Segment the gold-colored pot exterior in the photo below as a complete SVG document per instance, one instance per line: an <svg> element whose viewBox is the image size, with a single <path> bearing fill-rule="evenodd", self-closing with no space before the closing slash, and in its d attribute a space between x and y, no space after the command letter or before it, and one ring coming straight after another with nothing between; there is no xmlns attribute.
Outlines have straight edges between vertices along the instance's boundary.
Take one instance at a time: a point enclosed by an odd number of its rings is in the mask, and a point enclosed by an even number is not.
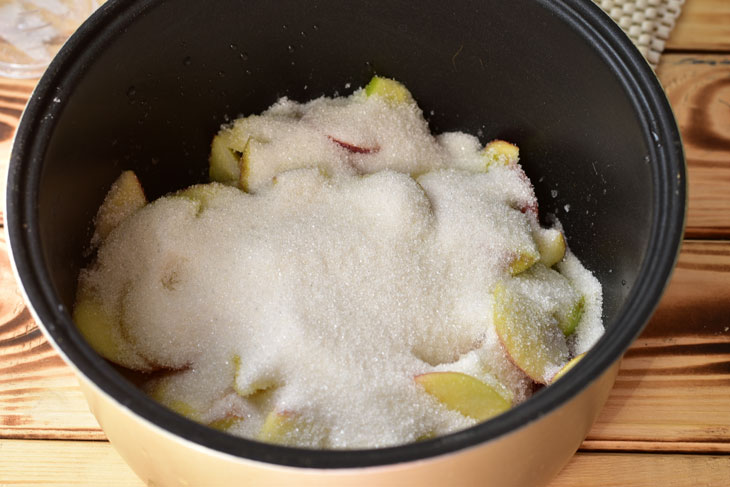
<svg viewBox="0 0 730 487"><path fill-rule="evenodd" d="M548 484L571 458L587 434L607 398L616 376L620 363L616 362L588 387L562 406L514 432L477 446L449 454L417 461L386 466L349 469L308 469L271 465L221 453L180 438L137 416L104 393L86 378L81 376L81 385L90 407L112 444L142 480L152 486L220 486L261 485L332 486L463 486L524 486L534 487Z"/></svg>

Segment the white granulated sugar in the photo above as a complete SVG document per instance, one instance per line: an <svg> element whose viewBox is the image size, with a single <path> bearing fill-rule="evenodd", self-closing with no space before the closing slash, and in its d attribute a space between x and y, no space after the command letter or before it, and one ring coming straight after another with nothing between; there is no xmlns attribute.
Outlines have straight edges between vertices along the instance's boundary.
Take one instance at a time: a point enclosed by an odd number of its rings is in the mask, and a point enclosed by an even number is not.
<svg viewBox="0 0 730 487"><path fill-rule="evenodd" d="M602 314L603 305L601 284L592 273L585 268L574 254L567 253L565 259L557 265L558 270L573 284L574 289L580 289L585 299L585 306L581 322L569 343L571 345L573 354L577 355L587 352L600 338L604 332Z"/></svg>
<svg viewBox="0 0 730 487"><path fill-rule="evenodd" d="M396 445L469 427L477 421L445 406L416 383L413 377L431 372L462 372L483 381L514 405L529 398L534 382L513 362L494 325L495 286L505 282L522 293L551 321L565 304L585 295L585 311L573 338L560 338L571 356L587 350L602 333L600 284L569 251L555 271L538 264L513 277L509 266L521 255L540 255L532 234L538 226L534 213L536 202L532 187L518 166L485 167L478 138L455 132L433 137L415 103L392 104L359 91L347 98L319 98L304 105L284 98L262 114L234 122L228 129L240 153L248 143L262 169L252 169L250 193L213 182L204 201L180 195L167 196L149 204L114 228L100 247L94 265L81 273L79 286L103 304L104 312L117 318L110 332L119 345L119 362L132 368L178 370L150 380L145 388L152 397L192 419L256 439L272 411L298 417L296 444L320 448L360 448Z"/></svg>

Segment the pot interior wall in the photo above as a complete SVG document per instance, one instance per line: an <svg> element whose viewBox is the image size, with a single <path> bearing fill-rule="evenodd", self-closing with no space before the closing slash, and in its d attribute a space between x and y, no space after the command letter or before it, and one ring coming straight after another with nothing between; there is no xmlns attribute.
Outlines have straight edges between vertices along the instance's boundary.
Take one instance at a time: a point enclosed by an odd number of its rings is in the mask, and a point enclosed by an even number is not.
<svg viewBox="0 0 730 487"><path fill-rule="evenodd" d="M542 219L554 213L564 225L570 246L604 284L606 323L611 324L638 273L647 246L654 207L647 130L623 83L602 59L599 51L539 2L528 0L421 1L339 1L179 0L152 2L101 27L97 43L87 45L77 62L68 63L63 84L57 87L58 105L48 123L53 125L45 154L38 209L41 243L55 288L67 307L72 307L77 276L91 232L91 221L110 184L123 169L135 169L151 199L189 184L206 181L208 146L219 125L238 115L260 112L282 95L302 101L323 95L349 94L376 73L401 80L412 91L435 131L462 130L479 134L483 142L500 137L520 145L523 165L536 186Z"/></svg>

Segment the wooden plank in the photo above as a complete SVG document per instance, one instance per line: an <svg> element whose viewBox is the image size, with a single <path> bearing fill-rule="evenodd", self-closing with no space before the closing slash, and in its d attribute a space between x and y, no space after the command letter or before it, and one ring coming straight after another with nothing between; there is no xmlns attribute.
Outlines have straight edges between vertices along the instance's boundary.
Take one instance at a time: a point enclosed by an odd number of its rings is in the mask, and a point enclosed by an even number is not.
<svg viewBox="0 0 730 487"><path fill-rule="evenodd" d="M122 486L143 486L142 482L123 461L107 442L40 441L26 440L0 440L0 486L31 485ZM599 487L608 486L641 487L649 485L661 485L666 487L694 485L724 485L730 477L730 456L651 454L589 453L578 452L549 487Z"/></svg>
<svg viewBox="0 0 730 487"><path fill-rule="evenodd" d="M668 54L662 57L657 73L666 91L679 125L688 164L689 178L689 203L686 233L687 238L730 238L730 232L730 171L730 56Z"/></svg>
<svg viewBox="0 0 730 487"><path fill-rule="evenodd" d="M20 295L9 265L4 234L0 234L0 438L49 438L106 439L89 410L73 373L47 342L33 320Z"/></svg>
<svg viewBox="0 0 730 487"><path fill-rule="evenodd" d="M658 309L644 332L625 355L616 383L606 404L585 443L583 448L606 449L730 452L730 242L685 241L675 273Z"/></svg>
<svg viewBox="0 0 730 487"><path fill-rule="evenodd" d="M730 3L726 0L686 0L682 8L682 12L675 27L666 43L666 50L693 50L730 51Z"/></svg>
<svg viewBox="0 0 730 487"><path fill-rule="evenodd" d="M640 487L651 486L674 487L701 486L726 486L730 477L730 456L659 454L578 453L550 485L550 487L618 487Z"/></svg>
<svg viewBox="0 0 730 487"><path fill-rule="evenodd" d="M0 486L26 485L49 486L69 485L95 487L101 486L142 487L144 484L126 464L108 442L72 441L4 440L0 440Z"/></svg>
<svg viewBox="0 0 730 487"><path fill-rule="evenodd" d="M20 116L32 91L37 83L37 80L12 80L5 78L0 78L0 197L3 199L0 203L0 224L2 224L4 211L5 200L6 172L11 150L12 140L19 123Z"/></svg>

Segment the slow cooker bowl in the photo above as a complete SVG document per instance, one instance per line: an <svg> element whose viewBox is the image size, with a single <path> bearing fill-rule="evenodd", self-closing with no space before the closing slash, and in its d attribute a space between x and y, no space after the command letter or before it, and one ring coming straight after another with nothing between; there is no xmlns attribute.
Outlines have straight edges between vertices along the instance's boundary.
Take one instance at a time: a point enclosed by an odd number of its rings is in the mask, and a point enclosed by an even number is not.
<svg viewBox="0 0 730 487"><path fill-rule="evenodd" d="M425 485L540 485L548 482L576 451L606 399L622 355L647 322L668 282L682 237L685 208L685 168L679 132L662 88L648 65L617 26L589 0L461 0L456 2L387 0L338 1L184 0L109 1L68 41L37 86L19 126L9 168L6 223L14 265L34 316L60 354L75 368L93 411L112 443L141 478L153 485L223 485L257 481L325 485L421 483ZM260 112L282 95L302 101L324 95L346 94L365 84L374 73L399 79L413 92L434 131L461 130L479 134L483 142L499 137L519 144L522 163L536 188L542 218L559 217L571 248L603 284L605 334L579 365L554 385L496 419L443 437L393 448L350 451L321 451L275 446L233 437L187 420L153 402L85 343L70 319L79 268L86 264L91 222L109 186L124 168L136 171L150 198L206 179L209 144L219 126L237 115Z"/></svg>

